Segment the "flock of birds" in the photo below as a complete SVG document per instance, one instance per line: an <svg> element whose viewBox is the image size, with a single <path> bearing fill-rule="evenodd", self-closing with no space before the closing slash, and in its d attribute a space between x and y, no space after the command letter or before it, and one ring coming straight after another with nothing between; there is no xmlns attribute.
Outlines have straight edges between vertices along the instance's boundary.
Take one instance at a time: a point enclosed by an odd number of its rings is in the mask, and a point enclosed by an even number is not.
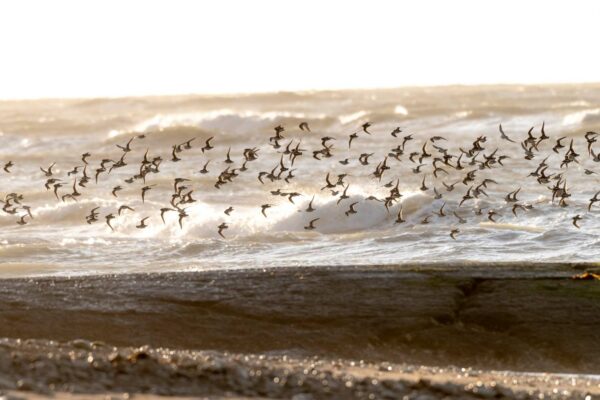
<svg viewBox="0 0 600 400"><path fill-rule="evenodd" d="M466 223L466 217L459 212L469 207L469 203L483 196L487 197L489 186L498 184L495 180L479 176L480 171L506 167L504 163L511 158L498 148L486 148L487 136L478 136L468 148L461 148L454 154L442 145L448 140L441 136L433 136L416 145L410 143L415 140L412 134L405 134L400 127L388 132L398 143L379 160L374 163L375 153L362 153L357 157L335 159L342 167L357 162L360 167L368 168L369 175L387 195L365 197L364 201L377 201L389 212L393 205L400 204L394 221L398 224L406 222L403 215L399 174L395 174L397 163L409 162L413 173L422 177L420 190L432 195L434 199L442 199L450 192L464 187L462 197L454 210L447 210L445 201L437 212L422 219L421 224L428 224L431 218L448 216L456 219L456 225ZM78 201L88 184L97 184L105 175L131 164L136 166L135 173L124 179L122 183L112 188L110 194L116 198L126 186L141 182L141 200L143 204L148 194L156 185L145 183L151 175L160 173L161 164L166 161L161 156L150 156L147 149L140 164L127 161L133 145L145 138L144 134L132 136L127 143L116 145L121 152L120 157L113 159L103 158L97 167L92 167L89 160L92 155L88 152L81 155L81 165L74 166L61 177L54 170L56 163L39 169L43 175L45 189L52 192L58 201ZM579 164L582 156L574 147L574 140L563 137L551 141L543 123L538 137L532 127L520 143L523 158L534 165L529 175L549 191L553 203L566 208L571 193L565 172L572 163ZM336 139L329 136L320 137L320 147L310 151L302 148L302 139L286 139L287 133L283 126L276 126L267 143L280 155L273 169L257 172L257 184L292 185L296 163L303 158L312 158L316 163L334 157ZM174 177L173 190L168 204L160 209L160 218L165 224L165 213L176 213L181 228L189 214L185 211L196 200L188 178ZM344 215L349 218L356 214L359 202L350 200L348 174L330 170L323 178L322 192L336 197L338 206L344 206ZM251 163L260 157L260 148L252 147L243 150L241 161L237 163L231 157L231 147L224 156L224 168L217 172L214 187L218 189L233 182L239 175L249 173ZM2 209L5 213L18 216L17 224L24 225L34 218L32 207L27 205L22 194L10 193L4 197ZM110 210L101 216L100 207L93 208L84 218L89 225L102 220L114 231L113 220L126 213L135 211L131 205L123 204L115 210ZM503 196L504 201L509 204L514 215L531 210L535 205L519 200L521 186ZM197 137L172 146L169 162L176 163L182 160L184 153L194 147ZM371 123L366 122L348 136L347 147L351 149L359 137L375 135ZM560 157L561 163L549 171L548 155L539 162L535 160L544 156L539 147L547 141L553 145L552 151ZM207 157L198 173L208 174L211 161L207 156L215 153L214 136L205 140L200 150ZM587 145L587 156L594 162L600 162L600 153L593 151L600 134L591 131L584 134ZM292 204L297 197L311 195L281 188L270 190L270 196L286 198ZM298 211L307 212L306 230L317 230L319 219L308 216L315 210L313 195L306 208ZM493 223L500 214L498 210L475 207L474 214L486 216ZM315 136L306 121L299 124L299 134ZM600 200L600 190L590 200L586 211L591 212ZM226 220L216 227L216 232L224 238L229 225ZM506 134L499 124L499 137L506 142L518 143ZM266 218L273 203L260 204L260 212ZM584 216L580 213L572 216L572 223L577 229ZM135 226L139 229L147 228L150 216L146 216ZM454 226L449 234L454 240L462 231ZM9 174L14 163L9 160L2 169ZM224 210L225 219L235 211L232 205ZM447 182L451 172L460 176L456 181ZM596 174L591 169L583 169L586 175Z"/></svg>

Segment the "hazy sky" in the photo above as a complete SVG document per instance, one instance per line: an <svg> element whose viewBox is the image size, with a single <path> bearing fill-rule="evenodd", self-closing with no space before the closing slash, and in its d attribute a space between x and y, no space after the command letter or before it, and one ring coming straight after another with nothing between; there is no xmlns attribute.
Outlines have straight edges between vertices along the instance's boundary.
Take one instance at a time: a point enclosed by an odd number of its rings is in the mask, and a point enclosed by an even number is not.
<svg viewBox="0 0 600 400"><path fill-rule="evenodd" d="M600 81L600 1L373 1L222 1L105 1L0 1L0 98L103 96L184 93L211 93L446 84L568 82Z"/></svg>

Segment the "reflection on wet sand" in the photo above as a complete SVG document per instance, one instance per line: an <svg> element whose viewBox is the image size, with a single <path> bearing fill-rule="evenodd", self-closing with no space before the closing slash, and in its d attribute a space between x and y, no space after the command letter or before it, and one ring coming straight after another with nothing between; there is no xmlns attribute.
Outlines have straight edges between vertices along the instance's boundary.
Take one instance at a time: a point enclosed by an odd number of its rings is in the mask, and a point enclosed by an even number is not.
<svg viewBox="0 0 600 400"><path fill-rule="evenodd" d="M0 337L35 338L65 341L83 338L123 346L147 345L191 349L210 349L246 353L278 353L300 356L315 355L377 361L405 362L427 365L461 365L485 368L566 372L599 373L600 348L596 345L600 337L600 288L595 281L572 280L572 275L592 265L533 265L528 273L520 272L519 264L488 264L456 270L451 267L386 267L292 268L219 272L125 275L70 278L15 279L0 281Z"/></svg>

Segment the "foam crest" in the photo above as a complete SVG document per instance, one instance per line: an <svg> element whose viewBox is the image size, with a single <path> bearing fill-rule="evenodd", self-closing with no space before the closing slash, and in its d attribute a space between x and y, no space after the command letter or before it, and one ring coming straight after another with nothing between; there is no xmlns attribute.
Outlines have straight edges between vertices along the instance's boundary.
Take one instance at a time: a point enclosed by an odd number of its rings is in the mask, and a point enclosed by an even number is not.
<svg viewBox="0 0 600 400"><path fill-rule="evenodd" d="M272 130L273 122L283 120L290 121L321 120L327 118L327 114L283 111L235 111L231 109L220 109L203 112L177 113L167 114L158 114L148 119L138 123L130 130L111 130L107 138L113 138L127 134L136 133L152 133L188 127L214 131L220 133L257 133L255 131Z"/></svg>
<svg viewBox="0 0 600 400"><path fill-rule="evenodd" d="M573 125L597 124L600 123L600 108L596 108L594 109L588 109L571 113L566 115L563 119L562 124L566 126Z"/></svg>

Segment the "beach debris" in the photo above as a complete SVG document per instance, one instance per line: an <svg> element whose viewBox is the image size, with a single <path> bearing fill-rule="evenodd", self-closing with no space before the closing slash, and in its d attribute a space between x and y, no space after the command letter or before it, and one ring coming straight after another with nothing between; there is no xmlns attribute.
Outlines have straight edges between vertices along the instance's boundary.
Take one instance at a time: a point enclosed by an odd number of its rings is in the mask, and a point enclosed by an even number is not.
<svg viewBox="0 0 600 400"><path fill-rule="evenodd" d="M586 272L572 276L573 281L574 280L600 280L600 274L595 273L586 271Z"/></svg>

